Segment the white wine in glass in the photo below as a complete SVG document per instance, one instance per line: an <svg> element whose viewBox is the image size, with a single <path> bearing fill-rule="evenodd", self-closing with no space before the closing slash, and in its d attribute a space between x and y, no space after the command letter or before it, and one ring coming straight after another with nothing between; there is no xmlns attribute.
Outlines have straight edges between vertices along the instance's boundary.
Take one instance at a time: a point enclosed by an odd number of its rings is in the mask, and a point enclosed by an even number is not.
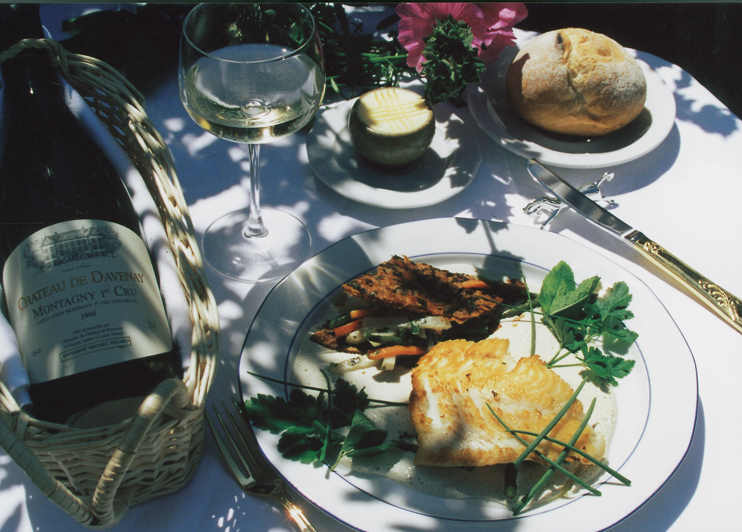
<svg viewBox="0 0 742 532"><path fill-rule="evenodd" d="M310 12L299 4L203 4L193 9L184 22L180 58L179 85L181 99L189 115L205 130L223 139L245 144L248 150L251 188L249 208L228 214L214 222L206 231L203 242L205 260L218 271L233 278L256 282L275 279L289 273L307 257L312 246L309 232L299 220L286 212L261 209L259 195L259 145L289 135L300 129L312 119L321 104L325 86L325 73L320 41Z"/></svg>

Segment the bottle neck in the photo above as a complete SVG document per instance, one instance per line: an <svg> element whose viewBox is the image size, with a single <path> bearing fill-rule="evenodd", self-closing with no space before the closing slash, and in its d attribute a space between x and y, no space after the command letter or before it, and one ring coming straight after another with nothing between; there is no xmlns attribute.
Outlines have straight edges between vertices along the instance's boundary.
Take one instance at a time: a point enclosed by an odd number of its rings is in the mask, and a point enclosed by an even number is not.
<svg viewBox="0 0 742 532"><path fill-rule="evenodd" d="M21 52L16 57L6 60L0 67L4 89L5 109L9 111L16 110L28 113L29 108L40 103L56 104L58 99L63 97L58 76L49 59L46 50L29 49Z"/></svg>
<svg viewBox="0 0 742 532"><path fill-rule="evenodd" d="M44 32L40 18L40 4L24 3L17 4L0 4L0 51L9 48L19 41L25 38L44 38Z"/></svg>

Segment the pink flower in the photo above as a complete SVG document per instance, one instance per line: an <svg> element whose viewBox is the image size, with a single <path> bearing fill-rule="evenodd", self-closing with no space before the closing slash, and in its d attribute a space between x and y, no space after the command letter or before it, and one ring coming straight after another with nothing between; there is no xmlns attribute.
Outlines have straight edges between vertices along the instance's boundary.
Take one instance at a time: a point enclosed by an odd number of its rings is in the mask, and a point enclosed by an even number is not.
<svg viewBox="0 0 742 532"><path fill-rule="evenodd" d="M493 62L504 48L513 44L515 39L512 27L527 16L527 8L521 3L402 3L397 6L396 12L400 16L398 41L408 52L407 64L421 72L424 61L423 52L425 45L424 39L430 35L438 21L450 15L456 20L462 20L472 29L473 37L472 46L478 48L478 57L487 64Z"/></svg>

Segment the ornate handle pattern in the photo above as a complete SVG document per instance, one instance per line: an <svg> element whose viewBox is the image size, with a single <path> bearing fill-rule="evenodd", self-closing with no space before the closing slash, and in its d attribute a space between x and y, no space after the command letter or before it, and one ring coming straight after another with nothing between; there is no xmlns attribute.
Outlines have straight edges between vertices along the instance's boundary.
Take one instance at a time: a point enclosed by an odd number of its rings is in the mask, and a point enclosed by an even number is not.
<svg viewBox="0 0 742 532"><path fill-rule="evenodd" d="M682 283L697 293L709 306L738 331L742 333L742 301L732 294L691 268L664 248L637 230L626 236L626 239L633 243L642 253L660 266Z"/></svg>

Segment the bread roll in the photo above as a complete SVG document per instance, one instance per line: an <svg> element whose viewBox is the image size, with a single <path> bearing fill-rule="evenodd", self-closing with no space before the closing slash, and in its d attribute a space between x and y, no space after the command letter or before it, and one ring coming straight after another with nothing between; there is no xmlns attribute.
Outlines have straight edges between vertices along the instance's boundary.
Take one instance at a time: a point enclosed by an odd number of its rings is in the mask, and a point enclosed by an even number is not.
<svg viewBox="0 0 742 532"><path fill-rule="evenodd" d="M586 136L604 135L617 130L631 122L643 110L646 97L646 80L638 63L622 46L606 36L583 29L567 28L542 34L526 44L515 57L507 72L506 89L509 102L517 114L527 122L553 132Z"/></svg>

